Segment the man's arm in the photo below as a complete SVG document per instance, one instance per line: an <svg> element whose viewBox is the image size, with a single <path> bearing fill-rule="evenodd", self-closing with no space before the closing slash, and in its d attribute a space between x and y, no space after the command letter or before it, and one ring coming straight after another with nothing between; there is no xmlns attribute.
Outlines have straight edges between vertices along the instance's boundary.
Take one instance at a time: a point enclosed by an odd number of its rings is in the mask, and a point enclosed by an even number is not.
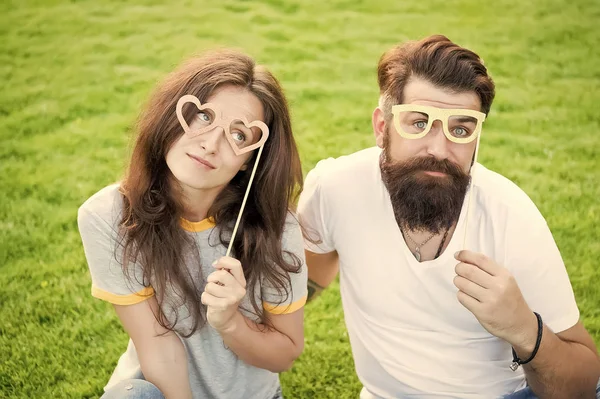
<svg viewBox="0 0 600 399"><path fill-rule="evenodd" d="M321 254L314 253L305 249L306 262L308 270L308 301L309 301L318 296L325 288L331 284L337 275L339 270L339 257L337 251Z"/></svg>
<svg viewBox="0 0 600 399"><path fill-rule="evenodd" d="M453 282L459 290L457 294L458 299L478 320L487 331L509 343L514 349L520 359L527 360L534 351L538 334L537 318L525 300L512 274L505 268L484 255L468 251L459 251L455 257L461 262L455 268L457 275ZM557 335L544 325L539 350L532 361L524 365L527 381L536 395L541 399L582 398L595 398L595 390L600 374L600 361L593 341L580 322Z"/></svg>
<svg viewBox="0 0 600 399"><path fill-rule="evenodd" d="M537 396L543 399L548 398L596 398L595 391L600 375L600 363L597 350L591 337L580 321L576 325L555 335L546 325L544 329L541 344L538 352L533 360L524 366L528 383ZM532 336L527 344L522 347L514 347L520 359L526 359L531 355L535 342L535 337ZM537 324L534 332L537 336ZM533 337L533 345L530 343Z"/></svg>

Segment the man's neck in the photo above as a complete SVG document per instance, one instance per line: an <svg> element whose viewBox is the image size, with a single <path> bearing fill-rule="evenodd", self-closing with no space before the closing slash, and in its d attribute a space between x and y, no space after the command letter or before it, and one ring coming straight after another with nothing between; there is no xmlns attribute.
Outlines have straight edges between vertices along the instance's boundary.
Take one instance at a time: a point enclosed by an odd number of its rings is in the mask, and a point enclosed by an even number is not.
<svg viewBox="0 0 600 399"><path fill-rule="evenodd" d="M436 258L436 255L441 255L447 247L451 239L456 228L457 223L455 221L448 229L444 229L437 233L433 234L429 231L421 230L411 230L405 227L400 227L406 244L410 251L414 254L417 252L419 253L420 262L432 260Z"/></svg>

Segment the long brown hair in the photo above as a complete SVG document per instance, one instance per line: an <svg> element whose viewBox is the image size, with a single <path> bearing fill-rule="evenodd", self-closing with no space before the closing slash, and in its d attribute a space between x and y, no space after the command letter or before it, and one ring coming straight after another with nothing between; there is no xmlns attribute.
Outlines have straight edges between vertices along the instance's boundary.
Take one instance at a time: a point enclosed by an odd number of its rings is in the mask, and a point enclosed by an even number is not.
<svg viewBox="0 0 600 399"><path fill-rule="evenodd" d="M193 320L191 331L177 331L187 338L205 324L205 310L200 298L203 286L198 287L186 264L186 252L197 249L190 236L180 225L182 206L165 159L168 150L183 133L175 114L176 103L183 94L194 94L203 104L215 90L226 84L244 88L255 95L263 105L265 118L270 134L266 142L231 253L242 263L247 281L247 290L254 311L268 326L268 316L263 310L262 303L257 303L255 292L262 282L278 290L284 300L290 294L287 289L290 281L289 273L299 272L302 261L292 254L282 251L281 242L287 215L302 188L302 173L298 152L292 133L288 104L278 81L270 72L245 54L231 50L218 50L191 59L166 77L152 95L137 124L137 136L128 170L121 184L124 206L120 227L122 232L123 268L127 272L129 262L138 262L143 270L143 284L154 288L159 305L166 304L165 292L167 288L177 296L178 303L186 305ZM208 213L219 229L221 244L227 245L249 180L251 167L238 173L216 198ZM168 321L161 312L157 318L161 326L175 331L178 315L174 306L175 320ZM196 112L193 105L187 104L182 113L189 123ZM248 164L253 165L257 150Z"/></svg>

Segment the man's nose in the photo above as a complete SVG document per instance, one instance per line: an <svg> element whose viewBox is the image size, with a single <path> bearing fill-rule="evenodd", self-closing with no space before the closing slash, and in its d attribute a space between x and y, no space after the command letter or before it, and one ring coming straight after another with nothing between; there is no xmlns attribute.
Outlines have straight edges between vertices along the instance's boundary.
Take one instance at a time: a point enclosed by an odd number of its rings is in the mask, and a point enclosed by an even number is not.
<svg viewBox="0 0 600 399"><path fill-rule="evenodd" d="M427 141L427 153L433 156L438 159L444 159L448 158L449 147L448 149L449 142L444 133L442 123L439 119L433 122L430 132L426 135Z"/></svg>

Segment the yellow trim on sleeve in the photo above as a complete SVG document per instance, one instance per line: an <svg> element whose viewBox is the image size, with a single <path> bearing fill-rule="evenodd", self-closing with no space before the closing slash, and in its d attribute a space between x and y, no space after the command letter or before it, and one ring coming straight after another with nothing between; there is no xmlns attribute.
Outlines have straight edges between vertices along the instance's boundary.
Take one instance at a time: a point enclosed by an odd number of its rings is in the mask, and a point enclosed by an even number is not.
<svg viewBox="0 0 600 399"><path fill-rule="evenodd" d="M192 222L186 219L182 218L180 220L180 224L183 229L189 232L201 232L209 229L215 226L215 221L211 218L207 218L202 220L198 222Z"/></svg>
<svg viewBox="0 0 600 399"><path fill-rule="evenodd" d="M92 286L91 293L93 297L106 301L113 304L120 305L131 305L139 303L154 296L154 291L152 287L146 287L136 293L125 295L119 295L111 293L94 286Z"/></svg>
<svg viewBox="0 0 600 399"><path fill-rule="evenodd" d="M275 314L287 314L292 313L300 309L306 304L307 300L307 294L297 301L290 304L278 305L273 305L267 302L263 302L263 308L270 313Z"/></svg>

